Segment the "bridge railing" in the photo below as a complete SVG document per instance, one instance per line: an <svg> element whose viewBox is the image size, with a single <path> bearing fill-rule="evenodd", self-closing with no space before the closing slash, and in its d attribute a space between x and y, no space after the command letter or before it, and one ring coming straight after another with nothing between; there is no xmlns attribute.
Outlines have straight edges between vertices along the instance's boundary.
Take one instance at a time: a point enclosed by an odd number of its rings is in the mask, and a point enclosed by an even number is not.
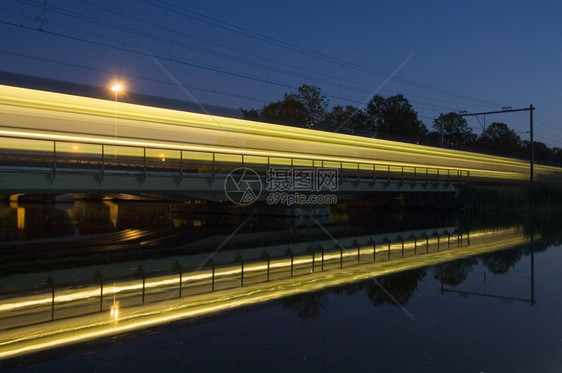
<svg viewBox="0 0 562 373"><path fill-rule="evenodd" d="M122 144L95 142L84 142L55 139L40 139L21 136L0 136L0 165L13 167L43 169L51 173L54 179L59 172L74 172L99 174L101 180L109 173L136 173L145 176L159 174L173 174L181 179L185 175L191 173L201 173L213 176L229 173L239 167L247 167L265 175L269 168L324 168L337 169L341 178L359 181L369 179L374 183L383 181L464 183L468 181L470 175L468 170L386 163L366 160L360 161L321 155L316 156L303 154L293 156L249 154L243 150L237 151L212 151L197 149L185 149L185 147L162 147Z"/></svg>

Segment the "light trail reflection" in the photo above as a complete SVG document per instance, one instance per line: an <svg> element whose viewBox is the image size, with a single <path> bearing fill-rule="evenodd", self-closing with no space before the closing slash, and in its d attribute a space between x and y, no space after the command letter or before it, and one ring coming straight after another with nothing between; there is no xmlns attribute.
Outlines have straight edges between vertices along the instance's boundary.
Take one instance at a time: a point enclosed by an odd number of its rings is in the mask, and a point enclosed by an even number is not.
<svg viewBox="0 0 562 373"><path fill-rule="evenodd" d="M241 275L240 265L218 268L213 271L207 269L192 273L182 275L182 284L203 280L210 280L213 276L218 279L230 276ZM26 300L9 303L5 300L0 300L0 312L10 311L48 304L52 302L51 294L47 295L39 295ZM99 297L99 287L92 287L81 291L71 290L62 290L55 298L55 303L63 303L95 297ZM288 258L270 260L269 266L270 270L287 268L294 266L311 265L313 260L311 255L299 255L292 259ZM178 285L178 278L175 274L145 280L144 289L154 289ZM137 280L131 280L112 287L104 292L104 296L141 290L144 285ZM268 266L267 261L258 263L248 263L244 265L244 273L247 275L267 270ZM416 240L408 240L403 243L397 242L390 244L390 250L396 252L405 249L415 249L420 242ZM472 240L482 238L493 238L498 236L498 231L478 231L469 233ZM342 259L342 252L327 252L323 254L325 262L336 261ZM343 256L355 258L357 254L355 250L343 249ZM376 245L376 253L388 253L388 246ZM367 251L373 253L373 246L360 246L359 250L365 255ZM434 239L428 243L435 244L438 240ZM314 261L319 262L319 258L315 256ZM506 231L512 233L512 229ZM314 255L319 256L320 252Z"/></svg>
<svg viewBox="0 0 562 373"><path fill-rule="evenodd" d="M311 292L335 286L357 282L396 272L427 266L525 244L529 242L520 229L515 228L499 231L484 231L470 233L470 245L461 246L459 241L452 248L394 260L383 260L340 268L337 264L341 257L341 252L325 253L323 270L308 274L293 277L288 275L276 280L249 284L242 287L236 286L214 292L205 292L182 298L167 299L163 301L115 309L110 318L106 313L98 313L63 319L27 327L14 328L0 332L0 359L69 344L148 327L193 317L205 315L234 308L268 301L302 293ZM269 269L273 268L286 269L290 266L310 266L314 260L320 260L309 255L296 257L270 261ZM31 305L46 304L52 301L50 297L43 296L33 300L15 301L2 304L2 312L15 311ZM57 296L55 300L58 303L99 296L99 287ZM178 277L167 276L146 280L146 287L154 288L178 285ZM128 283L116 284L108 293L114 295L114 306L119 294L127 291L140 289L142 285L138 283ZM233 266L217 270L215 275L235 281L241 273L240 267ZM269 268L266 262L248 264L244 269L244 275L261 274ZM193 273L182 278L185 284L198 280L209 280L212 273L207 270L200 273ZM356 251L347 249L343 251L347 257L356 257ZM402 250L402 245L393 244L390 249L396 251ZM369 247L359 247L366 252ZM379 251L387 252L388 246Z"/></svg>

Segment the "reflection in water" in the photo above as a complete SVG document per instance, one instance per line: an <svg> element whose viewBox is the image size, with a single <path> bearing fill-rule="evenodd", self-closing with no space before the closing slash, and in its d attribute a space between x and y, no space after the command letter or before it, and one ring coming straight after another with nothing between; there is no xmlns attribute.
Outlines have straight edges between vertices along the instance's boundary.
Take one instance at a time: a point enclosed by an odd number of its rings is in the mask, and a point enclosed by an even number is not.
<svg viewBox="0 0 562 373"><path fill-rule="evenodd" d="M521 259L521 250L510 250L492 254L484 255L481 259L482 262L491 273L498 274L503 274L507 273L509 269L514 267L517 262Z"/></svg>
<svg viewBox="0 0 562 373"><path fill-rule="evenodd" d="M141 260L215 250L221 244L221 251L235 250L242 246L249 247L278 245L283 244L289 246L297 242L307 242L326 238L325 227L335 238L364 234L393 231L414 226L415 218L398 219L404 222L404 226L396 225L396 216L416 216L401 208L396 210L376 209L368 216L364 216L364 211L352 215L348 205L317 208L290 208L256 204L248 208L201 201L169 202L114 200L77 199L70 203L13 202L8 205L0 205L0 244L5 250L0 253L0 273L32 272L49 268L65 268L133 260ZM433 227L433 221L447 222L449 227L454 225L454 212L435 212L430 219L426 213L417 228ZM245 221L249 216L253 216L241 228L240 222ZM233 231L237 232L234 238L229 238Z"/></svg>
<svg viewBox="0 0 562 373"><path fill-rule="evenodd" d="M65 204L36 204L22 205L12 202L8 205L0 205L0 242L7 242L15 240L28 240L47 237L59 237L72 235L75 231L70 217L66 211L69 205Z"/></svg>
<svg viewBox="0 0 562 373"><path fill-rule="evenodd" d="M303 320L308 320L320 316L321 310L325 308L327 301L323 292L313 292L309 293L299 294L285 298L283 302L285 309L294 312Z"/></svg>
<svg viewBox="0 0 562 373"><path fill-rule="evenodd" d="M165 302L141 306L130 303L139 299L138 293L142 286L144 304L144 275L142 283L130 277L116 286L123 298L120 328L125 328L122 317L136 327L146 327L169 321L281 298L286 310L294 311L302 320L319 319L328 307L330 295L365 294L374 307L408 305L422 281L428 278L440 279L442 292L451 292L443 286L457 287L465 283L476 268L484 268L494 275L509 273L521 259L534 252L523 246L527 240L520 226L504 229L454 231L454 227L430 226L424 221L425 230L391 233L381 217L374 219L359 219L362 224L352 225L357 216L341 219L342 209L336 209L337 221L347 224L328 226L336 239L331 240L309 220L303 224L288 216L264 218L258 214L222 252L225 257L246 259L244 288L240 288L240 259L236 267L232 261L213 271L213 279L224 272L226 286L219 290L229 290L229 296L220 298L210 295L207 303L199 303L194 311L191 300L164 307ZM133 227L139 229L131 233L132 249L143 254L134 258L130 250L120 261L171 255L152 251L141 242L158 241L161 237L148 236L144 230L158 228L159 232L181 231L192 242L197 239L219 237L218 233L231 233L242 217L247 217L247 210L220 211L219 207L211 205L123 202L77 201L70 205L33 204L3 207L0 214L4 228L3 235L13 240L45 236L50 228L52 236L83 236ZM62 312L74 308L72 302L92 299L96 309L103 299L97 300L100 283L91 284L93 273L86 273L88 280L84 283L76 282L68 285L75 294L57 294L57 302L61 303ZM170 275L170 264L155 277L146 279L146 286L150 291L176 289L177 274ZM206 267L195 278L184 272L185 291L189 292L188 285L210 289L211 270ZM122 242L116 245L90 238L83 251L91 254L97 245L104 253L121 250ZM264 252L280 242L290 242L301 272L292 277L292 263L285 254L288 245L278 245L264 256ZM190 254L207 253L222 243L210 240L201 245L200 251L172 252L183 260ZM269 263L277 271L277 282L265 280L266 257L274 259ZM297 246L317 248L321 236L330 242L315 251L311 249L295 250ZM19 232L18 211L24 209L23 232ZM64 258L67 251L62 248L55 250L44 250L49 256L59 252ZM401 221L408 225L415 219L402 215ZM41 226L36 216L42 216L47 225ZM117 329L106 329L103 335L116 333ZM340 269L344 250L347 264ZM426 266L441 263L433 272ZM133 307L140 308L134 316L129 312ZM338 242L345 242L343 250L338 249ZM50 298L46 295L44 305L50 304ZM325 255L328 263L318 261ZM68 250L78 250L74 243ZM396 216L392 216L392 225L396 224ZM237 256L242 249L249 251ZM504 250L515 245L515 250ZM141 268L136 261L133 267ZM80 330L88 328L82 324Z"/></svg>
<svg viewBox="0 0 562 373"><path fill-rule="evenodd" d="M455 286L460 284L467 279L469 274L478 262L476 258L468 258L446 263L441 265L441 270L435 273L435 279L439 280L449 285Z"/></svg>
<svg viewBox="0 0 562 373"><path fill-rule="evenodd" d="M366 293L374 306L389 305L401 308L407 305L408 301L416 291L419 282L426 274L426 268L419 268L402 272L385 275L368 280L335 287L328 290L310 293L300 294L288 297L282 300L285 309L296 313L300 319L305 320L321 317L321 311L327 307L330 294L335 294L339 296L347 296L359 293Z"/></svg>
<svg viewBox="0 0 562 373"><path fill-rule="evenodd" d="M418 269L407 271L402 273L392 274L379 279L378 283L367 282L367 294L375 306L379 306L385 304L389 304L395 306L405 306L410 298L416 291L418 283L426 274L425 268ZM394 299L389 298L389 292Z"/></svg>
<svg viewBox="0 0 562 373"><path fill-rule="evenodd" d="M528 278L530 294L528 298L515 297L506 295L491 294L486 291L486 272L481 272L484 280L478 287L478 291L468 291L443 288L445 284L457 288L467 280L474 269L483 266L493 275L505 275L521 260L524 250L532 259L534 255L530 244L510 249L487 253L443 263L435 266L433 270L427 267L412 269L377 277L376 281L368 280L335 287L321 291L296 295L283 299L284 309L294 312L300 319L305 320L321 317L321 311L325 309L329 303L328 299L330 295L346 296L365 293L375 307L386 305L400 308L404 308L415 294L419 284L429 271L433 271L433 278L441 282L441 293L449 292L464 295L475 295L502 299L506 301L521 301L534 304L534 265L531 261L531 272ZM509 260L507 264L496 265L505 259Z"/></svg>
<svg viewBox="0 0 562 373"><path fill-rule="evenodd" d="M431 342L423 336L430 335L436 340L424 353L447 350L441 361L452 361L488 340L480 336L490 330L489 339L521 324L521 317L559 298L556 293L547 299L544 277L534 299L534 251L527 238L536 233L536 252L545 252L551 244L561 242L560 220L538 216L528 220L513 215L504 220L495 218L483 223L461 217L455 230L454 214L416 214L402 208L358 211L350 215L344 206L336 206L325 225L338 242L344 242L344 268L340 270L338 246L310 219L302 221L286 215L257 215L219 252L226 258L224 262L216 261L215 273L208 267L191 274L185 258L209 253L250 214L246 209L221 210L220 206L201 204L181 204L116 201L76 201L71 205L25 204L0 207L0 217L3 254L8 242L36 240L43 251L67 261L67 254L83 249L84 257L94 257L95 250L105 253L122 252L127 254L111 257L115 264L122 260L126 275L114 284L108 268L97 262L95 266L85 267L80 262L73 273L81 272L86 280L61 281L51 261L44 268L32 267L33 300L42 303L33 305L46 320L33 326L34 333L53 333L41 341L46 348L111 334L120 343L124 340L115 334L124 331L137 336L141 329L165 323L277 300L299 324L289 331L285 323L270 338L282 339L285 334L295 334L290 343L298 346L307 333L294 333L320 324L323 329L313 336L320 341L349 314L356 319L352 325L332 336L343 355L352 353L345 346L367 345L357 356L378 356L378 365L391 356L385 348L394 340L399 340L400 362L405 350L418 351ZM8 333L17 336L19 347L32 350L38 346L31 333L21 333L16 328L0 331L2 353L9 353ZM147 297L156 297L141 304L142 281L130 274L141 265L145 269L159 258L170 261L146 278ZM51 293L41 285L49 273L57 286L55 322L50 322ZM399 307L404 307L420 321L420 301L437 319L430 322L412 324ZM189 250L163 252L162 248L180 244L177 236L165 242L163 232L181 234L181 244L190 243ZM499 302L482 304L475 301L482 298L507 301L522 301L536 306L518 308ZM255 334L264 333L257 317L243 327L236 325L236 335L249 328ZM246 261L244 287L240 287L240 264L228 261L240 253ZM109 320L110 301L120 302L119 322ZM493 357L498 348L506 344L493 340L483 354ZM195 349L218 329L211 321L206 336L188 347ZM60 239L78 237L89 237L82 248L75 240L70 246ZM183 269L183 298L178 297L178 268ZM292 248L297 267L293 278L287 247ZM106 285L100 297L100 279L92 280L97 269L102 273ZM2 309L0 325L13 320L6 316L19 311ZM314 265L311 248L317 248L321 239L329 241L329 245L322 243L325 253L316 250ZM223 281L211 292L210 280L212 273ZM334 321L322 323L334 310L343 310ZM128 232L131 247L124 251L124 232ZM406 257L401 256L401 238L406 240ZM467 314L479 316L474 322L462 321ZM355 341L351 336L363 330L370 330ZM336 351L320 343L314 350ZM370 344L369 335L383 341L378 345ZM425 357L411 371L431 362ZM272 269L271 280L264 274L268 263ZM228 337L229 327L219 333L221 340ZM362 300L361 306L345 303L357 298ZM150 345L160 333L151 329ZM83 305L87 314L71 314ZM0 279L23 278L20 272ZM496 303L503 304L500 312L492 312ZM109 243L108 237L120 239L119 244ZM142 242L159 242L160 246L143 245ZM327 261L322 269L320 259L324 253ZM362 256L357 266L357 243ZM451 251L447 244L447 231L451 236ZM97 322L89 325L85 320L90 316ZM511 287L505 284L508 279L517 283ZM449 318L453 320L447 329L443 328ZM267 314L263 319L272 320L275 316ZM58 237L52 241L37 238ZM389 261L387 248L393 249ZM489 313L494 320L486 324ZM423 330L423 335L414 334L416 330ZM373 251L378 250L375 264ZM244 315L244 310L233 314Z"/></svg>
<svg viewBox="0 0 562 373"><path fill-rule="evenodd" d="M76 199L71 202L61 203L21 202L13 201L6 205L0 205L0 225L3 229L1 241L6 241L93 234L128 229L156 230L165 228L190 229L196 228L205 229L211 234L231 232L246 217L251 213L264 218L251 220L244 230L256 232L281 229L314 227L318 222L326 226L341 226L354 227L373 232L417 229L434 226L453 226L456 220L454 211L447 210L430 212L422 211L410 211L402 207L397 208L369 206L350 206L346 205L301 208L255 204L249 207L240 207L235 205L202 201L168 202L97 199ZM314 220L310 219L309 215L315 216Z"/></svg>
<svg viewBox="0 0 562 373"><path fill-rule="evenodd" d="M225 371L233 366L245 371L330 371L453 372L504 372L525 371L558 372L562 366L559 332L562 326L558 313L562 305L559 293L561 251L558 246L537 257L540 278L539 301L534 307L519 303L509 303L498 299L451 293L439 294L439 283L429 273L439 270L439 266L426 268L427 275L417 282L417 289L406 306L416 318L408 319L400 309L385 305L375 306L367 298L364 285L355 283L322 291L321 312L307 323L293 313L284 312L282 302L273 302L263 307L257 306L202 319L176 323L123 337L116 337L78 347L49 352L45 359L33 356L22 362L38 371L51 371L63 365L69 370L95 370L98 366L111 367L113 371L159 369L163 366L175 371ZM523 254L520 263L509 271L509 276L488 274L489 291L495 286L504 293L526 294L528 281L519 278L522 273L529 273L529 257ZM463 289L477 288L485 268L479 259ZM316 308L307 301L297 301L307 310ZM147 356L147 345L152 353Z"/></svg>

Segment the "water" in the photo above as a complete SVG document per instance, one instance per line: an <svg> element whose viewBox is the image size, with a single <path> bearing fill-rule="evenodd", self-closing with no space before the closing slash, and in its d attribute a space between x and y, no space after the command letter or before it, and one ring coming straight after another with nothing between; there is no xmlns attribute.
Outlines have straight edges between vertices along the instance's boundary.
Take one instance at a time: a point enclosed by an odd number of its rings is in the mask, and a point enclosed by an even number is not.
<svg viewBox="0 0 562 373"><path fill-rule="evenodd" d="M558 236L543 235L542 241L537 240L532 256L529 245L429 267L420 268L312 293L308 293L231 311L121 335L1 362L9 370L31 372L54 371L116 372L131 371L277 371L462 372L518 372L522 371L557 372L562 371L562 320L559 316L562 300L560 295L562 252Z"/></svg>
<svg viewBox="0 0 562 373"><path fill-rule="evenodd" d="M525 255L505 274L494 274L478 260L464 281L456 286L443 285L446 289L480 293L466 296L441 291L440 265L377 279L401 301L402 309L382 292L380 286L370 280L362 283L300 296L222 314L54 351L20 362L22 371L151 371L297 371L512 372L526 371L557 372L562 368L562 320L559 315L562 304L560 295L562 247L556 246L534 256L534 296L537 302L531 305L531 259Z"/></svg>

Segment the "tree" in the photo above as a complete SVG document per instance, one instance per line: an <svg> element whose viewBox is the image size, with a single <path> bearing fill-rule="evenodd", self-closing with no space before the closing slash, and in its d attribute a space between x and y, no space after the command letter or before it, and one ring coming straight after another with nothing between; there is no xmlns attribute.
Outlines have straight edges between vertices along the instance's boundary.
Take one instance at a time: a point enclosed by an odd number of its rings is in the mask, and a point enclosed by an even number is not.
<svg viewBox="0 0 562 373"><path fill-rule="evenodd" d="M417 142L426 138L427 130L421 121L417 119L417 114L404 96L399 94L385 98L379 95L375 95L370 101L367 106L366 112L368 117L375 129L377 137L400 140Z"/></svg>
<svg viewBox="0 0 562 373"><path fill-rule="evenodd" d="M258 110L254 109L250 109L246 110L247 109L240 108L241 113L242 111L243 117L244 119L258 121L260 118L260 114Z"/></svg>
<svg viewBox="0 0 562 373"><path fill-rule="evenodd" d="M556 164L560 166L562 166L562 149L560 148L555 147L553 150L555 163Z"/></svg>
<svg viewBox="0 0 562 373"><path fill-rule="evenodd" d="M522 152L522 143L520 137L504 123L494 122L485 129L478 139L478 143L483 151L509 156L520 156Z"/></svg>
<svg viewBox="0 0 562 373"><path fill-rule="evenodd" d="M298 94L294 94L294 98L304 106L306 114L307 125L316 125L321 123L324 119L328 105L328 102L325 96L321 95L319 88L314 86L304 84L298 88Z"/></svg>
<svg viewBox="0 0 562 373"><path fill-rule="evenodd" d="M323 122L323 128L330 131L370 137L374 135L374 129L371 125L367 117L363 111L353 106L349 105L344 108L344 107L337 105L332 108L331 112L327 113Z"/></svg>
<svg viewBox="0 0 562 373"><path fill-rule="evenodd" d="M292 95L287 95L286 93L284 100L269 104L263 107L260 114L260 119L269 122L294 126L304 127L307 122L307 115L305 107Z"/></svg>
<svg viewBox="0 0 562 373"><path fill-rule="evenodd" d="M443 146L451 148L468 148L474 143L477 137L472 131L467 122L463 117L455 113L452 112L447 114L442 114L433 121L433 127L436 131L431 134L431 138L441 144L441 129L443 132Z"/></svg>
<svg viewBox="0 0 562 373"><path fill-rule="evenodd" d="M549 148L544 142L534 141L534 161L545 164L551 164L556 162L556 155L555 148ZM523 151L525 159L529 159L531 153L530 148L530 142L526 140L522 142Z"/></svg>
<svg viewBox="0 0 562 373"><path fill-rule="evenodd" d="M324 119L328 105L328 102L325 96L321 95L320 88L305 84L298 88L298 93L285 94L283 100L266 105L258 112L255 110L242 110L245 119L258 119L270 122L295 126L311 128L315 126L321 125Z"/></svg>

